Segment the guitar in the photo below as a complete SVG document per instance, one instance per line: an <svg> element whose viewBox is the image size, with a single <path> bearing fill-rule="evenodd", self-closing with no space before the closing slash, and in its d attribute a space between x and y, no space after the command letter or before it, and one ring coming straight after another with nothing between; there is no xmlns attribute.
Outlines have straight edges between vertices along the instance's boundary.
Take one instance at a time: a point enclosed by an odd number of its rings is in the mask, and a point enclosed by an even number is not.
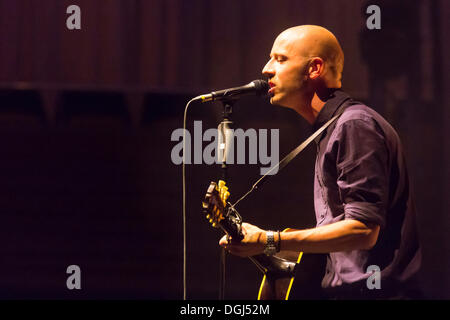
<svg viewBox="0 0 450 320"><path fill-rule="evenodd" d="M302 258L302 252L300 252L296 262L291 261L280 255L268 256L262 254L248 257L264 275L260 287L258 295L258 300L288 300L291 289L295 279L295 271ZM226 202L230 195L230 193L224 181L220 180L218 183L211 182L208 188L204 199L202 203L203 212L213 227L221 229L235 241L239 241L243 239L242 228L242 218L232 205ZM291 229L285 229L284 232L294 231Z"/></svg>

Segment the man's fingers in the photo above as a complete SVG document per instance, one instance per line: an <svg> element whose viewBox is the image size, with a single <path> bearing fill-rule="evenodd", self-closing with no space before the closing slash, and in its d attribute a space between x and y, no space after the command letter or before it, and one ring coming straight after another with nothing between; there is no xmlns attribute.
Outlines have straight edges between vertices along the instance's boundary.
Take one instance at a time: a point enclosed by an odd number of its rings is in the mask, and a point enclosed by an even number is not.
<svg viewBox="0 0 450 320"><path fill-rule="evenodd" d="M220 239L219 244L219 245L225 249L230 253L234 255L242 256L242 252L243 248L238 243L234 243L228 240L227 236L224 236Z"/></svg>
<svg viewBox="0 0 450 320"><path fill-rule="evenodd" d="M230 253L237 256L244 257L246 256L244 252L242 247L238 245L230 245L225 247L225 249Z"/></svg>
<svg viewBox="0 0 450 320"><path fill-rule="evenodd" d="M220 238L219 245L223 247L227 245L229 241L228 242L227 236L223 236L221 239Z"/></svg>

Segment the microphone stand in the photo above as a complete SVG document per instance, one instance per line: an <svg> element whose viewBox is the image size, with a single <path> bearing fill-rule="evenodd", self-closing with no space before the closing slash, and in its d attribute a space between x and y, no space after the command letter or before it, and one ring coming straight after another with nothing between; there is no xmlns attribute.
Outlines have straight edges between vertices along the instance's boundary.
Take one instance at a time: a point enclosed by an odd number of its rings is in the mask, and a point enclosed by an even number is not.
<svg viewBox="0 0 450 320"><path fill-rule="evenodd" d="M221 123L219 125L218 136L219 144L219 148L218 152L220 153L223 148L223 153L222 160L219 156L219 161L221 160L221 171L222 179L229 185L228 177L228 173L227 156L229 152L230 145L233 146L233 142L228 140L227 130L230 129L233 124L232 120L231 122L232 109L234 101L230 99L231 100L223 100L223 118ZM225 294L226 254L226 250L223 248L221 248L220 261L220 267L219 271L220 275L219 292L219 300L224 300ZM222 134L223 140L220 139ZM223 141L223 143L219 142Z"/></svg>

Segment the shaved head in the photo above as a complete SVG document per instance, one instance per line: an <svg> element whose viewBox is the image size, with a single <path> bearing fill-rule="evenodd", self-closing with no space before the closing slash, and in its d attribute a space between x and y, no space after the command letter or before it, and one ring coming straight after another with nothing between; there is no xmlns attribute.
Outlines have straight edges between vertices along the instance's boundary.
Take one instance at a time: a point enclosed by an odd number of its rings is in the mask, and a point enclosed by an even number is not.
<svg viewBox="0 0 450 320"><path fill-rule="evenodd" d="M341 80L344 62L344 53L336 37L328 30L320 26L312 25L303 25L290 28L282 32L275 41L288 42L292 49L305 58L319 57L324 60L326 67L326 82L329 87L341 88Z"/></svg>
<svg viewBox="0 0 450 320"><path fill-rule="evenodd" d="M344 56L343 51L336 37L329 31L323 27L312 25L303 25L290 28L282 32L275 40L270 55L270 59L261 72L268 78L270 87L271 103L294 109L309 121L313 121L324 102L330 91L341 88L341 81L344 62Z"/></svg>

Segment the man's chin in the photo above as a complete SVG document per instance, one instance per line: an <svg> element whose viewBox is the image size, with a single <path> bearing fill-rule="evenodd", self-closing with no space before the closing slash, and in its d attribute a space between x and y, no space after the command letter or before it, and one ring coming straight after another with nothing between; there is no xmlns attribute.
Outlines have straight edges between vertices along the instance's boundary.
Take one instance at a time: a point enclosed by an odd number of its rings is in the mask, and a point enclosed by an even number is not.
<svg viewBox="0 0 450 320"><path fill-rule="evenodd" d="M278 105L279 103L279 99L277 99L276 95L272 95L271 97L270 95L270 103L273 105Z"/></svg>
<svg viewBox="0 0 450 320"><path fill-rule="evenodd" d="M274 97L276 96L272 96L270 99L270 103L273 105L281 107L284 107L284 104L283 106L282 101L279 100L281 99Z"/></svg>

